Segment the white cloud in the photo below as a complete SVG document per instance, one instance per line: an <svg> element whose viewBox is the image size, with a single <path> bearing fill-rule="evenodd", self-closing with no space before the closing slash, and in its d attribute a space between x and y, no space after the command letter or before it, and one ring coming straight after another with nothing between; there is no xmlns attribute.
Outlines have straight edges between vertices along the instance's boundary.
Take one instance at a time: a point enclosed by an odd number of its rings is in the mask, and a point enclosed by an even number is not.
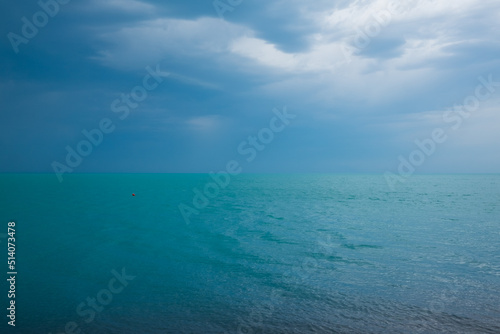
<svg viewBox="0 0 500 334"><path fill-rule="evenodd" d="M287 70L294 69L297 65L298 61L294 54L288 54L277 49L275 45L269 43L261 39L243 36L243 37L237 39L231 43L230 51L241 56L253 59L261 63L261 64L275 68L279 68Z"/></svg>
<svg viewBox="0 0 500 334"><path fill-rule="evenodd" d="M152 63L156 63L170 55L191 57L202 56L212 57L215 55L227 52L230 41L237 37L243 36L251 33L246 28L225 22L219 19L207 18L200 18L195 20L173 19L162 18L137 23L133 26L123 28L117 31L109 31L101 33L99 37L108 44L108 48L100 51L100 56L95 59L107 66L123 69L136 69Z"/></svg>
<svg viewBox="0 0 500 334"><path fill-rule="evenodd" d="M327 70L335 70L340 65L345 65L346 60L340 48L353 42L361 33L370 34L368 44L384 35L397 36L407 41L402 47L402 56L397 59L400 66L419 66L428 60L445 56L444 48L464 41L462 26L475 20L474 15L483 14L485 19L478 23L498 26L495 14L500 5L494 1L464 0L460 1L412 0L405 2L396 2L389 0L359 0L351 3L345 8L316 11L307 11L306 7L300 7L301 15L315 22L317 28L307 37L310 43L310 48L301 52L288 53L278 49L276 45L257 36L256 32L245 26L212 18L204 17L191 20L167 18L160 18L143 21L117 31L105 32L100 35L101 39L108 42L111 47L101 51L100 60L108 65L117 67L130 65L134 62L145 62L148 58L165 56L170 53L211 57L228 53L247 58L262 66L292 72ZM151 5L133 0L113 0L108 6L133 9L137 8L150 9ZM355 63L364 60L359 55L352 58ZM476 37L485 40L495 36L484 35ZM399 6L390 6L395 2ZM369 30L378 25L376 30Z"/></svg>
<svg viewBox="0 0 500 334"><path fill-rule="evenodd" d="M254 88L269 94L288 95L292 92L311 92L306 98L313 100L321 100L325 104L335 105L339 100L363 101L367 106L402 100L410 95L423 91L450 74L436 67L437 62L443 62L454 57L452 46L458 46L471 39L470 31L463 31L462 25L469 26L478 19L474 15L481 13L486 15L483 23L499 27L499 22L492 21L497 3L493 1L468 0L456 1L415 0L401 3L401 7L388 18L389 0L355 1L343 8L319 11L307 11L307 7L300 7L301 15L315 21L317 29L308 36L310 47L299 52L287 52L279 49L277 45L265 39L246 26L206 17L191 20L166 18L143 21L117 31L101 33L100 38L108 42L109 47L102 50L98 60L105 65L122 69L138 69L171 57L190 57L200 63L205 58L208 62L220 64L221 71L260 74L268 79L260 88ZM398 52L388 58L367 57L362 50L347 58L342 48L350 44L357 35L370 24L378 20L384 20L379 33L369 38L369 44L387 36L399 39ZM217 90L219 85L181 73L173 78L187 83ZM494 40L493 28L490 33L474 36L477 42Z"/></svg>

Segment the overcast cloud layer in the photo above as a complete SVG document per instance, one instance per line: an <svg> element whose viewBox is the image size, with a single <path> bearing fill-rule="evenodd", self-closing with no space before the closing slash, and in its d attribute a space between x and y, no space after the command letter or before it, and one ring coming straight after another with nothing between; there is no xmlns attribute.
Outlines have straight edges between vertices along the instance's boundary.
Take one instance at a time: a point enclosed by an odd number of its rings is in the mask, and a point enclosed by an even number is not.
<svg viewBox="0 0 500 334"><path fill-rule="evenodd" d="M496 0L408 0L395 7L390 1L327 1L269 0L219 1L218 11L211 0L182 1L92 0L58 4L59 10L41 26L35 36L20 42L13 34L23 39L24 16L30 23L42 7L35 1L3 2L0 12L2 24L0 100L0 143L2 172L52 172L54 160L64 165L68 146L75 148L85 138L81 131L98 128L102 119L109 118L115 127L73 171L78 172L204 172L223 170L227 161L240 157L237 145L269 124L274 108L286 109L297 117L245 168L245 172L397 172L399 155L408 158L417 147L414 141L432 138L433 129L443 128L448 138L417 168L417 172L500 172L500 112L500 2ZM123 119L112 108L112 102L143 83L147 68L157 69L158 86ZM477 87L485 80L491 82L480 91L482 98L478 106L470 106L470 117L453 110L476 94ZM229 2L235 5L219 7Z"/></svg>

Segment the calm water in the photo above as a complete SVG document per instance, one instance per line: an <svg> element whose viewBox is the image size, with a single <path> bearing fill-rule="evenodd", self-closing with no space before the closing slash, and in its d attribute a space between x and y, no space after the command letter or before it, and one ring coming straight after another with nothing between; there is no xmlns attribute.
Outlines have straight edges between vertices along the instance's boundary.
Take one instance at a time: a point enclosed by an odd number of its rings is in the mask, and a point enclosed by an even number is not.
<svg viewBox="0 0 500 334"><path fill-rule="evenodd" d="M17 250L16 333L62 333L74 326L83 333L440 333L500 333L500 175L442 175L414 176L393 192L380 175L240 175L232 178L231 183L186 223L177 208L181 202L192 206L193 188L202 189L210 179L207 175L69 175L61 185L54 175L5 175L0 175L0 230L4 261L7 255L5 234L8 220L16 220ZM10 333L4 311L0 332ZM128 278L123 284L115 278L123 269ZM7 286L3 280L3 305L7 305Z"/></svg>

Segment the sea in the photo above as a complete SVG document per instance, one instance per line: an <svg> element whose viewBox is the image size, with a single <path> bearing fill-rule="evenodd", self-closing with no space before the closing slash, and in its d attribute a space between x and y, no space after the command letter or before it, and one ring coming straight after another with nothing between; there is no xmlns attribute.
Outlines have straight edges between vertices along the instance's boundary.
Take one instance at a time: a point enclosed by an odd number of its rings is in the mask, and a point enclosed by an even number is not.
<svg viewBox="0 0 500 334"><path fill-rule="evenodd" d="M2 275L8 279L8 223L12 222L15 240L15 297L8 298L12 282L2 278L1 333L124 333L226 334L277 333L500 333L500 174L468 175L413 175L391 188L383 175L337 174L70 174L60 183L54 174L0 174L0 232ZM9 306L15 300L15 326L9 325Z"/></svg>

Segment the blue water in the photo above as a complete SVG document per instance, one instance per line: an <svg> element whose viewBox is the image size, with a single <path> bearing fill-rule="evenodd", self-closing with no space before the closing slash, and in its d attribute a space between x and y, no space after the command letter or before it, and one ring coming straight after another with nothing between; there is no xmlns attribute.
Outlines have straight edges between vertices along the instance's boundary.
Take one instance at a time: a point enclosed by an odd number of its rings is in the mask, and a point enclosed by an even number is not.
<svg viewBox="0 0 500 334"><path fill-rule="evenodd" d="M70 175L60 184L54 175L25 175L3 174L0 178L0 211L2 262L7 258L5 233L8 221L15 220L17 241L16 327L13 331L6 323L5 311L0 329L1 333L65 333L65 326L77 333L298 333L500 333L500 175L435 175L413 176L392 192L381 175L238 175L186 223L179 211L178 204L193 205L193 188L201 189L212 180L206 175L118 174ZM118 282L111 270L130 276L125 285ZM3 303L7 306L7 286L2 279ZM97 309L90 308L87 297L97 299Z"/></svg>

